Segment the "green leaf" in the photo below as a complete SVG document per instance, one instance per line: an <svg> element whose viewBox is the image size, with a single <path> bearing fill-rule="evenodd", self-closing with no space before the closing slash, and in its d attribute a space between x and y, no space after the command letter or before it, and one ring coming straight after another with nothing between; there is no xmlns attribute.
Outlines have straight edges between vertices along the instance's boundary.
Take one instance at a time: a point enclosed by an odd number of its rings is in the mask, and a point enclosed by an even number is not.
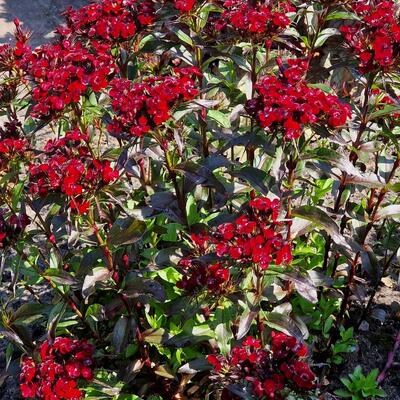
<svg viewBox="0 0 400 400"><path fill-rule="evenodd" d="M331 236L335 243L342 246L349 251L351 251L351 247L347 242L344 236L340 233L340 229L334 220L326 214L323 210L319 208L314 206L307 206L301 206L293 210L293 215L310 221L317 226L322 228Z"/></svg>
<svg viewBox="0 0 400 400"><path fill-rule="evenodd" d="M178 28L174 25L173 25L169 27L171 28L170 29L178 38L182 42L189 45L191 48L194 47L194 43L190 36L189 36L184 32L182 30Z"/></svg>
<svg viewBox="0 0 400 400"><path fill-rule="evenodd" d="M134 243L140 240L146 230L146 224L144 221L138 220L130 216L124 218L120 218L115 221L108 235L108 243L115 246L121 245L125 245Z"/></svg>
<svg viewBox="0 0 400 400"><path fill-rule="evenodd" d="M356 15L350 12L342 11L334 11L330 13L329 13L327 17L326 16L325 21L335 20L354 19L359 19Z"/></svg>
<svg viewBox="0 0 400 400"><path fill-rule="evenodd" d="M279 276L284 279L288 280L294 283L296 291L305 299L310 302L314 304L318 302L318 297L317 290L312 280L308 277L302 276L296 273L286 273L284 274L280 274Z"/></svg>
<svg viewBox="0 0 400 400"><path fill-rule="evenodd" d="M162 285L155 280L138 277L132 277L127 276L126 283L123 292L127 297L138 297L141 295L149 295L161 302L165 301L166 297L165 291Z"/></svg>
<svg viewBox="0 0 400 400"><path fill-rule="evenodd" d="M186 347L190 345L210 340L211 338L215 337L215 333L210 328L207 324L203 326L197 326L193 327L190 331L184 332L179 333L179 334L172 337L165 342L165 345L170 346L174 346L180 348Z"/></svg>
<svg viewBox="0 0 400 400"><path fill-rule="evenodd" d="M327 28L323 30L319 33L319 34L316 41L315 40L314 48L318 48L322 46L326 41L329 37L336 35L340 35L340 31L338 29L334 28Z"/></svg>
<svg viewBox="0 0 400 400"><path fill-rule="evenodd" d="M15 209L20 201L24 186L24 182L18 182L14 187L12 191L12 208Z"/></svg>
<svg viewBox="0 0 400 400"><path fill-rule="evenodd" d="M271 328L276 329L291 336L295 337L298 341L303 342L304 338L308 337L308 331L305 331L306 328L302 326L301 329L296 321L294 321L291 317L275 312L270 312L265 314L266 316L266 325L270 326Z"/></svg>
<svg viewBox="0 0 400 400"><path fill-rule="evenodd" d="M122 315L118 320L114 327L112 335L112 344L116 352L120 353L125 351L129 342L129 338L135 336L136 332L137 325L135 320L131 317L129 318Z"/></svg>
<svg viewBox="0 0 400 400"><path fill-rule="evenodd" d="M198 214L196 201L193 195L189 194L187 199L186 206L186 211L188 219L188 223L190 227L191 226L199 222L201 219L200 215Z"/></svg>
<svg viewBox="0 0 400 400"><path fill-rule="evenodd" d="M53 340L56 336L56 332L57 326L59 322L63 316L66 310L67 305L63 302L60 302L55 305L51 311L48 318L46 332L47 330L47 337Z"/></svg>
<svg viewBox="0 0 400 400"><path fill-rule="evenodd" d="M249 331L254 319L257 315L259 311L253 311L249 310L245 312L244 312L242 316L240 317L238 329L236 336L236 339L239 340L243 338L248 332Z"/></svg>
<svg viewBox="0 0 400 400"><path fill-rule="evenodd" d="M338 389L334 391L335 395L336 395L343 398L351 398L352 396L353 395L349 392L343 389Z"/></svg>
<svg viewBox="0 0 400 400"><path fill-rule="evenodd" d="M336 95L336 94L333 88L330 86L323 83L311 83L307 85L310 87L320 89L324 92L329 94Z"/></svg>
<svg viewBox="0 0 400 400"><path fill-rule="evenodd" d="M207 23L210 11L211 12L222 12L222 9L215 4L209 3L205 3L198 11L198 18L197 22L199 26L200 29L203 29Z"/></svg>
<svg viewBox="0 0 400 400"><path fill-rule="evenodd" d="M225 114L220 111L216 110L208 110L207 112L207 116L212 120L213 120L218 123L218 124L224 128L229 128L231 127L230 118L230 114L227 113Z"/></svg>
<svg viewBox="0 0 400 400"><path fill-rule="evenodd" d="M389 115L399 113L400 111L400 106L390 105L384 105L382 109L374 112L370 114L368 118L370 121L375 119L378 118Z"/></svg>
<svg viewBox="0 0 400 400"><path fill-rule="evenodd" d="M61 255L58 250L53 247L51 247L50 252L50 259L49 261L50 269L56 269L61 265L62 259Z"/></svg>
<svg viewBox="0 0 400 400"><path fill-rule="evenodd" d="M157 328L159 329L149 329L143 332L142 335L145 341L150 343L159 344L163 344L165 345L171 337L171 336L166 330L162 328Z"/></svg>
<svg viewBox="0 0 400 400"><path fill-rule="evenodd" d="M230 342L233 338L234 337L232 332L230 328L230 323L228 322L224 322L226 323L220 323L216 326L215 331L216 338L218 346L222 354L226 354L229 353L230 349Z"/></svg>
<svg viewBox="0 0 400 400"><path fill-rule="evenodd" d="M18 308L13 314L12 317L12 321L13 323L17 322L21 320L22 322L27 319L33 316L40 316L45 314L49 311L50 305L40 304L24 304Z"/></svg>
<svg viewBox="0 0 400 400"><path fill-rule="evenodd" d="M78 283L78 280L69 273L66 271L60 269L54 268L50 268L44 271L44 277L49 279L54 282L61 285L73 285Z"/></svg>
<svg viewBox="0 0 400 400"><path fill-rule="evenodd" d="M258 190L263 194L267 194L269 191L268 187L266 186L264 182L267 178L267 174L263 171L254 167L246 166L239 170L233 171L227 171L228 173L240 178L248 182L254 188Z"/></svg>

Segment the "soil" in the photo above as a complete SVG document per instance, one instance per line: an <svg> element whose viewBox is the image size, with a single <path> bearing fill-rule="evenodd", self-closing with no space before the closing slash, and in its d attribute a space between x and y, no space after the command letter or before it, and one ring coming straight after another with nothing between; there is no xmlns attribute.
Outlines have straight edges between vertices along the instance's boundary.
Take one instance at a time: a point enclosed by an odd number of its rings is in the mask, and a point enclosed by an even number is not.
<svg viewBox="0 0 400 400"><path fill-rule="evenodd" d="M0 43L6 43L13 40L12 33L14 29L13 19L19 18L24 27L28 28L33 33L31 41L32 45L36 46L48 41L54 36L53 32L56 26L62 23L61 12L69 6L76 8L88 3L88 0L0 0Z"/></svg>
<svg viewBox="0 0 400 400"><path fill-rule="evenodd" d="M350 373L359 365L361 366L365 375L374 369L382 370L387 362L388 354L392 350L397 332L400 330L400 288L395 280L390 277L385 277L382 285L376 295L374 303L370 311L369 317L361 324L360 329L354 336L357 343L354 350L345 356L343 364L336 368L331 375L331 382L329 382L328 390L332 393L338 388L343 388L339 378L346 377ZM392 400L400 400L400 351L395 354L393 366L387 371L386 376L381 385L386 394L386 398ZM361 313L361 309L356 307L351 311L352 321L357 321ZM330 400L337 398L328 396L323 399Z"/></svg>

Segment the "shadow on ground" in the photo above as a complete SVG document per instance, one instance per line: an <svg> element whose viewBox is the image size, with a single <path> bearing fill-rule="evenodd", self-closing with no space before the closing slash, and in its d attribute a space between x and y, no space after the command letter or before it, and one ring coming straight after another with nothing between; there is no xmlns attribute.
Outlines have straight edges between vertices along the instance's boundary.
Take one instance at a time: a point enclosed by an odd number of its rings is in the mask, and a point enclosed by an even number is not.
<svg viewBox="0 0 400 400"><path fill-rule="evenodd" d="M52 38L55 27L63 22L63 20L60 14L69 6L76 8L89 3L89 0L0 0L0 43L7 43L13 40L12 33L14 29L13 21L15 17L19 18L24 26L33 32L31 44L34 46L47 42Z"/></svg>

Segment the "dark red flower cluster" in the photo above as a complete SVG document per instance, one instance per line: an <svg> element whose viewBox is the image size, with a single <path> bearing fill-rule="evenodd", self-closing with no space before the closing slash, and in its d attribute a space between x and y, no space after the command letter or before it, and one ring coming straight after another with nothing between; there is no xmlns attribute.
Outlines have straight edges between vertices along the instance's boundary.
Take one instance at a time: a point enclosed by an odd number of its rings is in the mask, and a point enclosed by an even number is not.
<svg viewBox="0 0 400 400"><path fill-rule="evenodd" d="M383 0L367 1L363 0L354 3L353 8L359 19L357 23L350 25L342 26L340 29L347 43L359 60L359 68L362 73L366 73L378 69L386 70L398 63L396 61L400 53L400 26L398 18L398 6L393 0Z"/></svg>
<svg viewBox="0 0 400 400"><path fill-rule="evenodd" d="M7 168L9 165L9 163L16 159L24 156L26 152L29 148L29 144L27 140L20 135L21 123L16 120L12 120L4 123L3 127L0 127L0 171Z"/></svg>
<svg viewBox="0 0 400 400"><path fill-rule="evenodd" d="M251 2L247 0L228 0L223 3L222 7L224 11L216 20L215 26L218 31L230 27L242 33L259 34L270 37L274 36L289 26L290 20L286 13L296 10L290 2L285 0L263 2L265 1L257 1Z"/></svg>
<svg viewBox="0 0 400 400"><path fill-rule="evenodd" d="M184 290L189 293L193 293L206 287L210 292L219 293L223 291L225 285L229 280L229 269L222 263L217 263L209 265L204 265L203 263L187 258L185 258L180 261L179 266L185 274L181 280L177 282L177 287Z"/></svg>
<svg viewBox="0 0 400 400"><path fill-rule="evenodd" d="M116 180L119 175L118 171L112 168L109 161L102 161L92 157L89 146L89 136L77 130L66 133L64 137L58 140L51 140L46 144L45 149L46 158L43 163L34 164L29 167L29 185L31 193L45 195L50 191L55 192L61 192L70 198L70 205L71 209L81 214L85 213L90 205L89 197L100 188L107 184Z"/></svg>
<svg viewBox="0 0 400 400"><path fill-rule="evenodd" d="M18 214L12 214L6 217L6 210L0 208L0 249L5 247L10 244L17 239L19 235L23 232L30 222L29 217L24 213Z"/></svg>
<svg viewBox="0 0 400 400"><path fill-rule="evenodd" d="M84 395L78 387L78 378L87 381L93 379L93 357L94 347L85 340L76 340L64 337L57 337L53 343L46 341L39 346L38 351L40 358L39 362L29 357L24 358L22 362L22 370L20 376L20 385L21 393L24 398L33 398L43 400L80 400Z"/></svg>
<svg viewBox="0 0 400 400"><path fill-rule="evenodd" d="M177 286L190 292L201 287L207 287L210 291L222 292L229 279L229 266L237 266L246 267L252 265L256 265L264 271L272 262L277 265L290 263L292 259L291 246L284 238L281 231L285 228L286 222L278 222L278 216L281 202L262 197L251 200L247 211L231 223L224 223L209 231L198 234L192 234L191 238L196 246L196 255L184 258L178 263L185 275ZM215 254L221 258L220 262L207 266L197 258L207 254Z"/></svg>
<svg viewBox="0 0 400 400"><path fill-rule="evenodd" d="M155 14L153 3L149 1L125 0L104 0L87 5L76 10L71 7L64 14L67 21L67 26L58 28L58 32L63 36L68 36L79 37L109 42L110 44L131 39L137 31L137 30L154 22Z"/></svg>
<svg viewBox="0 0 400 400"><path fill-rule="evenodd" d="M272 75L261 78L255 88L259 96L246 102L246 110L252 117L257 119L261 126L270 132L282 132L286 140L296 139L302 135L303 125L326 123L332 128L343 126L351 115L351 106L339 101L337 96L325 93L321 89L310 87L302 77L306 71L307 63L302 60L287 60L288 68L280 66L280 73L277 77Z"/></svg>
<svg viewBox="0 0 400 400"><path fill-rule="evenodd" d="M240 345L233 348L227 357L220 355L208 355L208 361L214 368L214 379L222 380L225 384L242 382L250 384L252 393L259 399L272 399L277 400L285 398L279 393L286 387L295 390L309 390L315 386L315 376L308 363L299 359L307 355L307 349L305 345L299 342L295 338L279 332L272 332L272 341L270 349L262 348L261 341L252 337L247 337ZM231 398L225 394L226 399Z"/></svg>
<svg viewBox="0 0 400 400"><path fill-rule="evenodd" d="M195 76L202 76L197 68L193 67L191 68L178 68L174 69L174 75L145 78L141 83L134 83L125 79L114 79L111 84L110 96L112 100L112 107L116 114L113 121L108 127L109 132L117 136L123 133L128 133L134 136L141 136L147 133L170 118L170 110L181 101L191 100L197 96L199 92L196 86Z"/></svg>
<svg viewBox="0 0 400 400"><path fill-rule="evenodd" d="M33 108L32 115L37 118L46 119L60 115L68 105L79 102L82 95L86 94L88 88L97 93L107 87L110 76L114 69L114 60L108 51L110 47L92 41L90 49L77 42L72 42L68 40L56 43L42 46L32 51L24 53L19 61L19 65L25 70L34 85L32 96L36 103Z"/></svg>
<svg viewBox="0 0 400 400"><path fill-rule="evenodd" d="M184 13L190 12L193 8L196 2L196 0L174 0L174 7L181 12Z"/></svg>
<svg viewBox="0 0 400 400"><path fill-rule="evenodd" d="M14 50L11 46L7 44L2 44L4 45L0 45L0 72L10 71L15 67L15 63Z"/></svg>
<svg viewBox="0 0 400 400"><path fill-rule="evenodd" d="M9 79L11 80L6 80L2 82L0 82L0 108L3 108L8 106L16 97L18 93L18 89L19 81L16 79Z"/></svg>
<svg viewBox="0 0 400 400"><path fill-rule="evenodd" d="M29 45L29 40L31 36L31 32L30 32L26 30L22 29L19 18L15 18L14 21L15 29L14 33L15 41L15 47L13 50L13 56L18 58L22 56L27 53L29 53L31 49Z"/></svg>

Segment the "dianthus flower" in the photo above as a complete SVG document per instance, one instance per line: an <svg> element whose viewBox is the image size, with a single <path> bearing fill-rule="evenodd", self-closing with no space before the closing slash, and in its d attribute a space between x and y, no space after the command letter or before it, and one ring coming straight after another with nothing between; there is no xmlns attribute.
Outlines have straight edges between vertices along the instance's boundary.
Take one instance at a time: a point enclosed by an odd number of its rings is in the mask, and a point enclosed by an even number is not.
<svg viewBox="0 0 400 400"><path fill-rule="evenodd" d="M149 1L125 0L105 0L89 4L76 10L71 7L64 12L67 22L66 26L62 26L58 28L58 33L67 37L71 36L93 40L104 41L112 44L117 42L126 41L132 38L138 30L153 23L155 18L155 13L153 3Z"/></svg>
<svg viewBox="0 0 400 400"><path fill-rule="evenodd" d="M24 213L16 214L12 213L11 215L6 216L6 210L0 208L0 249L5 247L12 243L15 239L16 241L20 235L25 229L29 225L30 221L29 217Z"/></svg>
<svg viewBox="0 0 400 400"><path fill-rule="evenodd" d="M353 11L358 15L358 21L351 25L342 26L340 29L348 45L357 57L359 62L359 68L362 73L366 73L375 70L379 70L387 71L396 64L396 60L399 56L400 44L400 25L398 19L398 5L392 0L386 1L376 0L374 1L359 1L353 4Z"/></svg>
<svg viewBox="0 0 400 400"><path fill-rule="evenodd" d="M26 30L22 29L20 22L20 21L17 17L14 21L15 29L14 33L15 41L15 47L13 50L13 57L18 58L22 57L23 55L28 53L31 51L31 47L29 45L29 40L31 36L31 32L30 32Z"/></svg>
<svg viewBox="0 0 400 400"><path fill-rule="evenodd" d="M117 136L124 133L128 133L133 136L142 136L170 118L170 110L181 101L186 101L191 100L197 96L199 92L196 87L195 76L202 76L198 69L194 68L176 68L173 75L145 78L141 83L134 83L128 80L119 78L114 79L111 84L110 96L112 100L112 107L116 114L113 121L108 127L109 132Z"/></svg>
<svg viewBox="0 0 400 400"><path fill-rule="evenodd" d="M29 149L29 144L27 140L21 134L21 129L22 127L20 122L16 120L12 120L4 123L3 127L0 127L0 171L4 170L8 170L10 163L17 159L23 158Z"/></svg>
<svg viewBox="0 0 400 400"><path fill-rule="evenodd" d="M307 347L296 339L282 333L272 332L272 341L270 349L262 348L261 341L250 336L245 339L241 344L233 348L227 356L217 355L209 355L207 359L213 367L212 378L221 382L225 387L232 383L246 385L250 384L252 394L260 399L270 399L278 400L284 398L280 392L287 387L293 390L312 389L315 385L315 376L306 362L299 359L307 355Z"/></svg>
<svg viewBox="0 0 400 400"><path fill-rule="evenodd" d="M45 195L49 192L60 192L70 198L70 207L74 210L81 214L85 213L90 205L88 199L93 192L106 185L118 178L118 171L112 168L109 161L102 161L92 157L88 144L89 139L88 135L77 130L66 133L65 137L57 140L49 140L45 147L45 153L46 157L43 162L30 165L29 170L29 188L32 193L41 195Z"/></svg>
<svg viewBox="0 0 400 400"><path fill-rule="evenodd" d="M10 71L15 67L15 63L14 50L9 44L2 44L4 45L0 45L0 72Z"/></svg>
<svg viewBox="0 0 400 400"><path fill-rule="evenodd" d="M278 76L269 75L261 78L256 87L258 96L246 102L246 109L250 116L257 119L261 126L270 132L283 132L285 139L290 140L301 137L304 125L325 124L332 128L343 126L351 115L350 106L339 101L336 95L327 94L320 89L311 87L302 78L306 71L308 63L302 60L287 60L288 68L282 66Z"/></svg>
<svg viewBox="0 0 400 400"><path fill-rule="evenodd" d="M208 266L198 262L188 259L182 259L179 265L184 272L189 272L177 283L177 287L186 291L192 293L205 287L211 292L218 293L222 292L225 284L229 281L229 269L222 263L217 263L209 265Z"/></svg>
<svg viewBox="0 0 400 400"><path fill-rule="evenodd" d="M41 344L37 350L40 357L40 362L30 357L23 358L20 379L20 388L22 397L31 399L48 400L78 400L83 397L83 393L79 390L77 380L80 379L85 381L93 379L93 357L94 347L85 340L76 340L64 337L57 337L53 343L46 341Z"/></svg>
<svg viewBox="0 0 400 400"><path fill-rule="evenodd" d="M174 7L182 13L186 13L191 11L196 3L196 0L174 0Z"/></svg>
<svg viewBox="0 0 400 400"><path fill-rule="evenodd" d="M248 34L255 35L260 35L265 39L275 36L289 26L290 20L286 13L296 10L289 1L273 1L265 2L257 1L251 2L247 0L228 0L222 3L223 12L215 17L213 21L217 30L233 29L244 35Z"/></svg>
<svg viewBox="0 0 400 400"><path fill-rule="evenodd" d="M244 268L249 266L256 265L263 271L273 262L277 265L290 263L292 259L291 244L285 240L282 234L286 223L278 221L280 202L263 197L250 200L248 210L233 222L222 224L209 231L198 234L193 234L191 238L196 246L196 254L182 259L179 264L184 274L182 280L178 282L177 286L189 292L205 287L214 292L223 292L229 279L229 266L240 266ZM220 258L220 262L207 266L198 257L214 253Z"/></svg>
<svg viewBox="0 0 400 400"><path fill-rule="evenodd" d="M82 95L85 95L88 89L98 92L107 87L110 76L114 69L115 65L108 46L93 41L90 48L85 48L81 43L65 40L57 43L44 45L22 55L18 62L21 68L25 70L34 87L32 96L35 103L31 113L35 118L48 119L59 116L69 105L78 103Z"/></svg>

